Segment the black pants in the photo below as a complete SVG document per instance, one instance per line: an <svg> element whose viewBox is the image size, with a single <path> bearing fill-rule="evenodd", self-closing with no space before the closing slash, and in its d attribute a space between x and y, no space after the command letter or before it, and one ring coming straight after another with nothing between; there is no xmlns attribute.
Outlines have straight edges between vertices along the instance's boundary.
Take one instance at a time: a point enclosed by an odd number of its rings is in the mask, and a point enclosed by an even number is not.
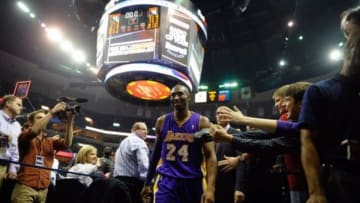
<svg viewBox="0 0 360 203"><path fill-rule="evenodd" d="M359 193L360 189L360 171L351 171L331 165L328 165L322 168L323 181L326 193L327 198L329 203L360 203L360 197Z"/></svg>
<svg viewBox="0 0 360 203"><path fill-rule="evenodd" d="M133 177L122 176L118 176L115 178L125 183L128 188L130 196L131 196L132 202L133 203L142 203L142 199L140 193L143 187L144 184L145 183L137 178Z"/></svg>

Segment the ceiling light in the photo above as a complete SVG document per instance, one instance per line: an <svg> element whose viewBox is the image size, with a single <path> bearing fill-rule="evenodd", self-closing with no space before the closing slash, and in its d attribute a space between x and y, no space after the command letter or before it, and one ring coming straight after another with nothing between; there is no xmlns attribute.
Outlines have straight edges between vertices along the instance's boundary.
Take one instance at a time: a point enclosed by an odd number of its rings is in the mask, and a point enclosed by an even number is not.
<svg viewBox="0 0 360 203"><path fill-rule="evenodd" d="M63 41L60 45L60 46L63 51L68 52L73 50L73 46L71 42L67 41Z"/></svg>
<svg viewBox="0 0 360 203"><path fill-rule="evenodd" d="M62 34L58 29L54 28L49 28L51 29L46 29L48 38L52 41L54 42L58 42L62 40Z"/></svg>
<svg viewBox="0 0 360 203"><path fill-rule="evenodd" d="M97 75L99 71L99 69L92 67L90 67L90 71L94 74Z"/></svg>
<svg viewBox="0 0 360 203"><path fill-rule="evenodd" d="M20 1L17 3L17 6L23 11L27 13L31 11L30 10L25 3L24 3Z"/></svg>
<svg viewBox="0 0 360 203"><path fill-rule="evenodd" d="M291 20L290 20L287 25L289 26L287 27L293 27L294 26L294 22Z"/></svg>
<svg viewBox="0 0 360 203"><path fill-rule="evenodd" d="M200 90L207 90L208 88L208 86L206 85L201 85L197 88Z"/></svg>
<svg viewBox="0 0 360 203"><path fill-rule="evenodd" d="M338 61L342 59L343 57L343 53L338 49L334 49L330 51L329 55L329 59L332 61Z"/></svg>
<svg viewBox="0 0 360 203"><path fill-rule="evenodd" d="M43 105L41 105L41 109L46 110L44 111L49 111L51 109L47 106Z"/></svg>
<svg viewBox="0 0 360 203"><path fill-rule="evenodd" d="M84 119L89 125L93 125L94 123L93 119L89 117L85 116L87 117L84 117Z"/></svg>
<svg viewBox="0 0 360 203"><path fill-rule="evenodd" d="M79 51L75 51L72 56L73 60L76 62L80 63L85 62L86 58L85 54L83 53L85 52Z"/></svg>
<svg viewBox="0 0 360 203"><path fill-rule="evenodd" d="M279 65L282 67L286 65L286 61L283 59L282 58L279 62Z"/></svg>

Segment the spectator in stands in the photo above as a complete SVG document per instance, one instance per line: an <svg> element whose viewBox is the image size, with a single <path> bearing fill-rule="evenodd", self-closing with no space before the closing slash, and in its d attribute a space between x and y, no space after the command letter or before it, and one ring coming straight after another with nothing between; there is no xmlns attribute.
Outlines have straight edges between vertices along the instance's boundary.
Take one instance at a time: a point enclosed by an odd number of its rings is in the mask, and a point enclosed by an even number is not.
<svg viewBox="0 0 360 203"><path fill-rule="evenodd" d="M216 179L215 202L216 203L226 202L237 203L243 202L245 197L243 190L241 187L241 183L244 175L244 170L245 168L241 165L234 170L227 170L221 166L222 161L228 157L231 156L231 157L236 156L241 154L237 149L233 148L231 144L227 143L216 143L216 153L218 164L218 171ZM216 116L217 124L222 127L230 134L232 134L239 131L230 126L230 121L220 121L221 110L225 106L219 106L216 111Z"/></svg>
<svg viewBox="0 0 360 203"><path fill-rule="evenodd" d="M99 169L104 173L107 178L112 177L112 175L114 168L114 163L113 156L114 154L112 148L109 146L105 146L103 150L103 158L102 156L99 160Z"/></svg>
<svg viewBox="0 0 360 203"><path fill-rule="evenodd" d="M309 195L308 203L336 203L340 202L355 203L360 202L359 190L360 184L360 127L359 123L360 105L360 7L356 7L347 10L342 13L341 20L341 27L347 41L345 49L345 55L343 65L341 71L332 78L318 82L309 88L304 96L303 106L300 115L299 121L301 128L301 156L309 190Z"/></svg>
<svg viewBox="0 0 360 203"><path fill-rule="evenodd" d="M83 145L76 156L75 165L70 168L69 172L81 173L86 175L81 175L69 173L68 172L67 177L74 178L78 178L80 182L88 186L92 183L94 179L98 177L100 178L104 177L102 172L98 170L97 163L98 159L97 154L97 150L94 146L90 145Z"/></svg>

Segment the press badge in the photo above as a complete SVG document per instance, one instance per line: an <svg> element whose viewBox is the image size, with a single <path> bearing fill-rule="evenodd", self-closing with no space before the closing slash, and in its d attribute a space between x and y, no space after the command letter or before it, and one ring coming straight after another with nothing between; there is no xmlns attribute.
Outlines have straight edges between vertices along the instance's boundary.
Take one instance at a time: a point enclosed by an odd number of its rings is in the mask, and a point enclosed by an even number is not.
<svg viewBox="0 0 360 203"><path fill-rule="evenodd" d="M38 166L43 167L44 165L44 156L36 155L35 166Z"/></svg>

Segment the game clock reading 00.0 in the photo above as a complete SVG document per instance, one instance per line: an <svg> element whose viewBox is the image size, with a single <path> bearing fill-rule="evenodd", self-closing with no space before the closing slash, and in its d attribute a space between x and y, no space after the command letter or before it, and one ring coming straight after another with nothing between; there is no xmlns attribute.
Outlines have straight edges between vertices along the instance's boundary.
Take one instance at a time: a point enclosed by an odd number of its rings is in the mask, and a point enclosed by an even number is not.
<svg viewBox="0 0 360 203"><path fill-rule="evenodd" d="M110 15L110 19L108 33L110 35L116 35L122 33L126 33L144 30L159 28L159 7L141 7L143 8L135 7L131 7L123 11L113 13Z"/></svg>

